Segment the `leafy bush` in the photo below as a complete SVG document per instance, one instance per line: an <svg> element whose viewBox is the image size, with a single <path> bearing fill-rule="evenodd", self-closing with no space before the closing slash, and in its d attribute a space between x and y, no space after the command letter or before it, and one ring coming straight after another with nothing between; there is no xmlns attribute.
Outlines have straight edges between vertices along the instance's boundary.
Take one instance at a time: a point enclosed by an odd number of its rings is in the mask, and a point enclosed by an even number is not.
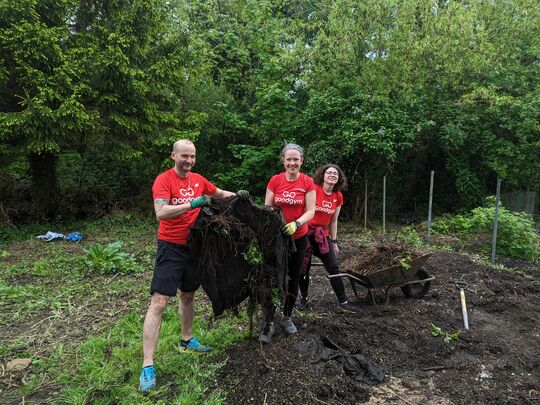
<svg viewBox="0 0 540 405"><path fill-rule="evenodd" d="M500 203L497 236L497 253L503 255L521 259L537 261L540 257L540 236L535 230L533 218L530 214L509 211ZM487 206L475 208L468 214L443 217L435 221L431 226L434 232L458 235L462 240L468 240L486 234L492 235L495 209L495 199L492 195L486 200ZM490 249L491 238L486 236L483 240L483 246L486 250Z"/></svg>
<svg viewBox="0 0 540 405"><path fill-rule="evenodd" d="M425 242L418 234L414 227L410 226L405 226L407 227L402 228L397 236L398 240L409 245L417 247L421 247L425 246Z"/></svg>
<svg viewBox="0 0 540 405"><path fill-rule="evenodd" d="M101 274L108 274L121 273L125 274L130 273L141 272L145 270L137 264L133 256L127 253L121 251L122 243L121 241L117 241L104 247L99 244L93 245L90 249L86 251L86 264L93 270Z"/></svg>

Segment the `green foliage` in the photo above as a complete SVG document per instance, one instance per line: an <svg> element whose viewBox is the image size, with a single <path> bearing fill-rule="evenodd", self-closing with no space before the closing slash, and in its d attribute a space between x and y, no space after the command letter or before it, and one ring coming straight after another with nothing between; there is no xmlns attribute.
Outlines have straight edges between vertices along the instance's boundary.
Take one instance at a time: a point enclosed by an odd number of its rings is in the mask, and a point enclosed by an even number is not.
<svg viewBox="0 0 540 405"><path fill-rule="evenodd" d="M411 257L412 256L408 255L406 257L399 260L399 262L403 269L407 270L411 268Z"/></svg>
<svg viewBox="0 0 540 405"><path fill-rule="evenodd" d="M247 251L242 253L242 257L250 264L254 266L262 265L263 261L263 257L257 242L256 240L253 240L248 250Z"/></svg>
<svg viewBox="0 0 540 405"><path fill-rule="evenodd" d="M409 245L417 247L422 247L426 245L425 240L420 237L414 227L410 226L404 226L399 232L397 238L401 241Z"/></svg>
<svg viewBox="0 0 540 405"><path fill-rule="evenodd" d="M461 333L461 331L457 331L453 332L452 333L443 331L441 328L432 323L431 326L431 333L433 337L443 336L443 341L448 344L449 343L454 340L458 340Z"/></svg>
<svg viewBox="0 0 540 405"><path fill-rule="evenodd" d="M535 230L533 218L529 214L508 211L500 202L497 235L497 253L504 256L537 261L540 257L540 236ZM486 200L488 205L484 207L478 207L466 214L443 217L433 222L432 226L433 232L456 234L465 241L483 235L491 236L495 211L495 200L493 196ZM486 237L483 246L488 252L491 247L491 238Z"/></svg>
<svg viewBox="0 0 540 405"><path fill-rule="evenodd" d="M154 176L172 164L168 156L172 142L183 137L197 141L198 159L196 169L225 189L247 189L255 196L263 196L269 177L281 169L278 153L284 139L301 143L306 149L304 168L308 173L329 160L340 164L349 178L348 201L361 201L365 176L375 187L383 174L391 174L402 187L390 188L388 197L409 209L425 191L424 176L436 165L435 201L446 209L477 206L483 197L492 191L495 176L501 177L507 189L540 191L539 127L540 107L540 67L537 42L540 37L540 9L534 0L448 2L357 0L319 0L304 2L226 0L99 2L82 6L74 0L0 1L0 194L12 196L1 208L0 223L31 222L36 216L96 217L119 207L151 209L150 187ZM373 192L371 207L378 207L380 193ZM344 210L360 211L357 203L344 205Z"/></svg>
<svg viewBox="0 0 540 405"><path fill-rule="evenodd" d="M86 251L86 262L90 269L100 274L109 274L120 273L124 274L145 271L141 266L137 264L133 256L127 253L121 251L123 243L120 241L116 241L104 247L99 244L96 244Z"/></svg>

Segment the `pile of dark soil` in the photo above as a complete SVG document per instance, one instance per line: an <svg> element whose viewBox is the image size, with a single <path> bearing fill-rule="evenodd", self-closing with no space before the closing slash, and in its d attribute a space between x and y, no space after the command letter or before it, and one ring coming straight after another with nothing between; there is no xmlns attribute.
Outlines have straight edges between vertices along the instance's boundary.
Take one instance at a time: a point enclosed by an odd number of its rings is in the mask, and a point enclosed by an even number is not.
<svg viewBox="0 0 540 405"><path fill-rule="evenodd" d="M540 402L540 274L537 270L524 275L517 272L502 270L475 263L467 256L455 253L438 252L434 254L424 267L436 277L428 294L422 299L407 299L398 288L392 290L389 305L373 305L361 301L362 312L358 314L336 313L337 303L323 268L314 267L307 312L293 314L298 330L297 335L287 336L279 325L269 346L261 346L256 337L229 350L226 356L228 360L221 372L218 384L228 395L228 404L445 404L531 404ZM384 371L386 378L382 384L373 386L352 380L339 362L329 360L322 369L310 363L309 356L298 350L298 345L311 340L320 341L324 336L349 353L360 352L373 361ZM435 324L447 333L461 330L463 326L458 292L454 285L455 279L463 279L470 284L466 294L469 311L470 330L461 332L459 339L445 342L442 336L432 337L430 325ZM359 249L351 244L342 247L342 256L350 256ZM349 296L354 296L346 282Z"/></svg>
<svg viewBox="0 0 540 405"><path fill-rule="evenodd" d="M399 265L407 266L407 264L423 254L419 250L407 246L386 241L362 250L350 257L341 264L341 269L354 275L361 275L366 276L382 269Z"/></svg>

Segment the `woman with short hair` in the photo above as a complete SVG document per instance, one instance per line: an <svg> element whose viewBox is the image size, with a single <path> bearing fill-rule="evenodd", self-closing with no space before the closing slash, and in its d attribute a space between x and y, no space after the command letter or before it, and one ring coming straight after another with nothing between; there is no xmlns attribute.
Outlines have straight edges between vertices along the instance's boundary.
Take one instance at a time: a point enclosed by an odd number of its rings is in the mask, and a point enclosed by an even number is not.
<svg viewBox="0 0 540 405"><path fill-rule="evenodd" d="M286 222L282 231L293 238L296 246L296 252L290 253L288 261L288 273L289 279L283 309L283 317L281 323L287 334L296 334L297 329L293 322L291 317L298 293L298 288L300 269L305 255L307 243L308 222L313 218L315 211L315 186L311 178L300 171L304 158L303 150L298 144L287 143L282 151L281 158L285 171L273 176L267 186L264 205L280 207ZM275 329L271 321L264 326L259 339L263 343L268 344Z"/></svg>

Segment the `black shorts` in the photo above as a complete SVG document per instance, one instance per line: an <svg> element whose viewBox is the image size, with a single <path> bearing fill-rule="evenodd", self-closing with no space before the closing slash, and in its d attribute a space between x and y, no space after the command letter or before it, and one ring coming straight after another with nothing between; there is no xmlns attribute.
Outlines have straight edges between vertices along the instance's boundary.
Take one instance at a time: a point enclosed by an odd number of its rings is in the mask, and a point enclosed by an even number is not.
<svg viewBox="0 0 540 405"><path fill-rule="evenodd" d="M200 285L200 280L190 251L187 245L182 245L160 240L158 240L157 249L154 272L151 285L150 294L156 292L168 296L175 296L178 289L183 292L192 292L198 289Z"/></svg>

